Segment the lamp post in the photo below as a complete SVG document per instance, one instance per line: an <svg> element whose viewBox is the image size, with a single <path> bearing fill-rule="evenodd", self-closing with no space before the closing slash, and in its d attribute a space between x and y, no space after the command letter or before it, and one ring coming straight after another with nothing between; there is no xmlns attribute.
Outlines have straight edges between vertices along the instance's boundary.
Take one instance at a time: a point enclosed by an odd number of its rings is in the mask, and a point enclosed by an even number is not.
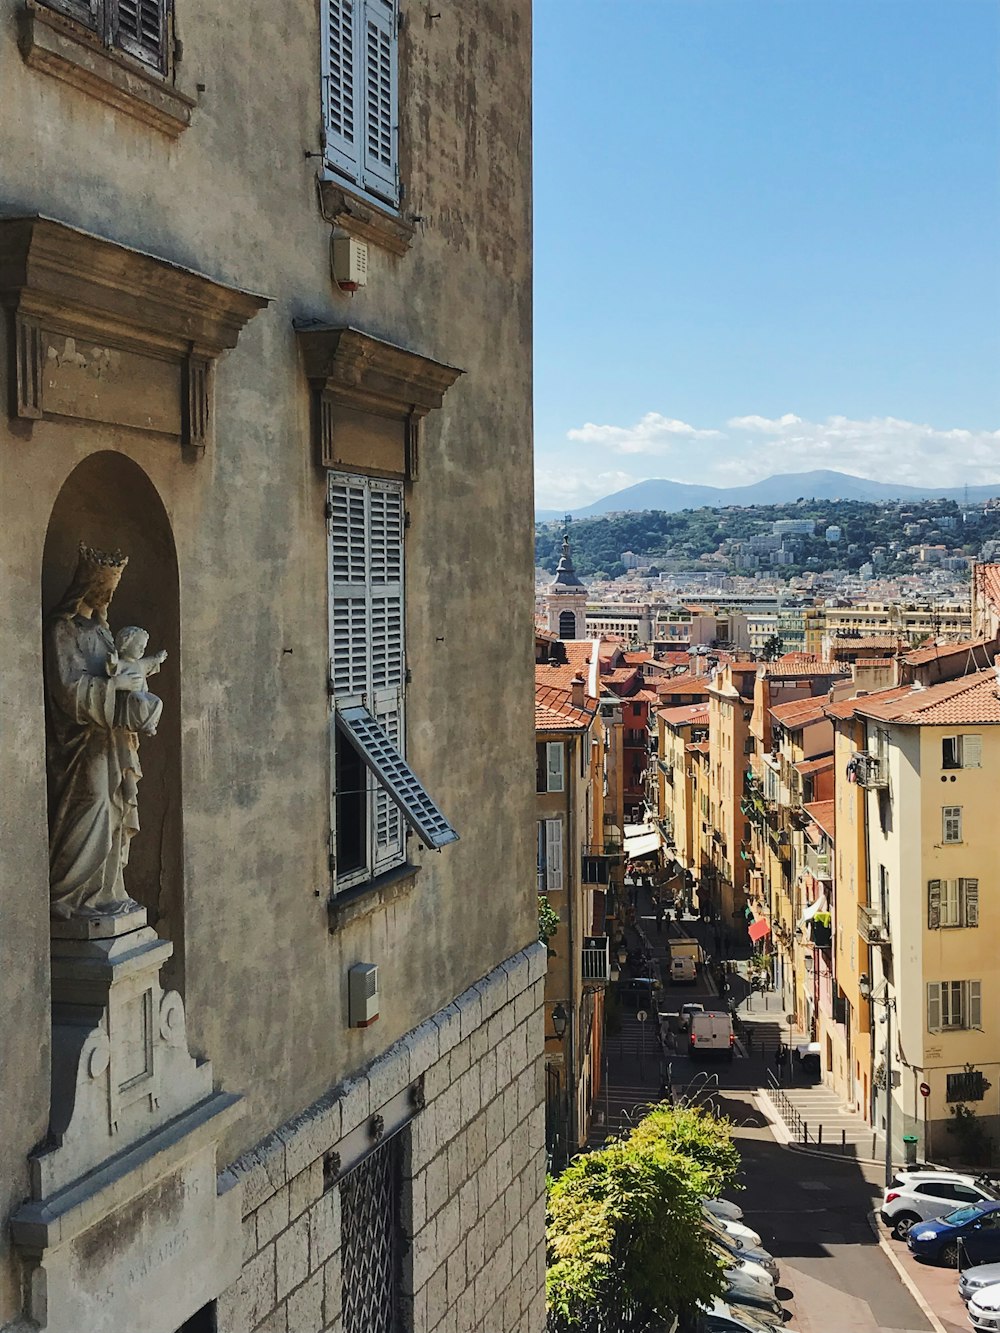
<svg viewBox="0 0 1000 1333"><path fill-rule="evenodd" d="M892 1013L895 1007L895 999L889 996L887 985L883 980L882 986L885 993L879 998L874 997L872 984L868 974L861 974L859 981L859 994L870 1003L882 1005L885 1009L885 1021L887 1026L885 1068L886 1092L885 1182L886 1187L890 1187L893 1177L892 1160Z"/></svg>
<svg viewBox="0 0 1000 1333"><path fill-rule="evenodd" d="M564 1143L563 1166L568 1165L569 1155L570 1121L570 1102L571 1072L564 1061L565 1079L564 1097L565 1101L564 1118ZM551 1021L553 1030L557 1040L561 1043L566 1035L569 1018L562 1002L557 1002L551 1013Z"/></svg>

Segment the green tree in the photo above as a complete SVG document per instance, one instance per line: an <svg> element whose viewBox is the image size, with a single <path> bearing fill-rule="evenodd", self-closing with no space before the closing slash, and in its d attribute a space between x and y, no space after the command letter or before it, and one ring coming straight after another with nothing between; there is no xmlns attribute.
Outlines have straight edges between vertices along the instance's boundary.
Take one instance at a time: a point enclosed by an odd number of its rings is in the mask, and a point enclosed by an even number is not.
<svg viewBox="0 0 1000 1333"><path fill-rule="evenodd" d="M765 661L773 661L780 657L784 651L784 646L783 639L778 635L771 635L764 643L762 647L761 654Z"/></svg>
<svg viewBox="0 0 1000 1333"><path fill-rule="evenodd" d="M551 905L546 895L538 895L537 902L539 939L547 948L550 940L556 935L560 919L559 915ZM549 956L552 956L552 951L548 950Z"/></svg>

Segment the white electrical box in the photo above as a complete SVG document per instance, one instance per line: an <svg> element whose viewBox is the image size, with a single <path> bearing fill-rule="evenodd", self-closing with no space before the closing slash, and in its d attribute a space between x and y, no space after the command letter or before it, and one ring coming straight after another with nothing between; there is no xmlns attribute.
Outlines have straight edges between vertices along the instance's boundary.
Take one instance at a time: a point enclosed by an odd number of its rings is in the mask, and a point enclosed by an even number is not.
<svg viewBox="0 0 1000 1333"><path fill-rule="evenodd" d="M349 1026L354 1027L366 1027L378 1020L379 1014L378 968L376 964L358 963L349 968Z"/></svg>
<svg viewBox="0 0 1000 1333"><path fill-rule="evenodd" d="M368 244L348 236L334 236L331 242L331 261L333 277L339 287L344 290L353 291L366 286L368 270Z"/></svg>

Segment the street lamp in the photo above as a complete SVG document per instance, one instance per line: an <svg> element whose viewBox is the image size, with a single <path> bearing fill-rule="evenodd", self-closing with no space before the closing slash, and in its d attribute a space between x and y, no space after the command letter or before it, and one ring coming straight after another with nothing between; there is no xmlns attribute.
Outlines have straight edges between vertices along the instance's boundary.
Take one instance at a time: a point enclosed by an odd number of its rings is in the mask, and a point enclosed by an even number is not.
<svg viewBox="0 0 1000 1333"><path fill-rule="evenodd" d="M892 1158L892 1013L895 1008L895 999L889 996L886 982L882 983L884 994L878 999L873 994L873 987L868 974L864 973L859 977L859 992L862 998L871 1004L879 1004L885 1008L885 1020L887 1027L885 1069L886 1093L885 1183L887 1188L891 1185L893 1177Z"/></svg>
<svg viewBox="0 0 1000 1333"><path fill-rule="evenodd" d="M568 1022L568 1016L564 1007L560 1001L551 1012L551 1019L553 1030L557 1039L561 1041L565 1034Z"/></svg>
<svg viewBox="0 0 1000 1333"><path fill-rule="evenodd" d="M572 1072L567 1066L564 1070L563 1109L564 1129L563 1158L563 1166L567 1165L569 1161L570 1115L570 1098L571 1076ZM565 1008L561 1002L557 1002L551 1013L551 1022L556 1039L561 1042L566 1034L569 1018Z"/></svg>

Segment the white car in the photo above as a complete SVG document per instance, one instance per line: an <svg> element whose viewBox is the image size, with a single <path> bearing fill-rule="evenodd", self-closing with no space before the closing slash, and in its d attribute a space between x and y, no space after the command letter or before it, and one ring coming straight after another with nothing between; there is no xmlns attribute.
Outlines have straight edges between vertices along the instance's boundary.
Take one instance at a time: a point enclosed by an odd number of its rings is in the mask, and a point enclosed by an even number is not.
<svg viewBox="0 0 1000 1333"><path fill-rule="evenodd" d="M711 1248L716 1257L724 1262L725 1266L723 1276L727 1281L739 1277L752 1280L763 1290L772 1294L775 1287L775 1279L764 1266L753 1261L739 1258L717 1243L712 1243Z"/></svg>
<svg viewBox="0 0 1000 1333"><path fill-rule="evenodd" d="M701 1316L698 1327L705 1333L769 1333L774 1325L758 1319L748 1308L729 1305L722 1299L716 1298L711 1305L701 1307ZM794 1331L786 1328L784 1333L794 1333Z"/></svg>
<svg viewBox="0 0 1000 1333"><path fill-rule="evenodd" d="M983 1289L975 1293L970 1300L967 1308L972 1328L983 1333L996 1333L1000 1328L1000 1283Z"/></svg>
<svg viewBox="0 0 1000 1333"><path fill-rule="evenodd" d="M733 1221L741 1221L743 1217L743 1210L737 1205L727 1200L702 1198L702 1203L704 1208L718 1218Z"/></svg>
<svg viewBox="0 0 1000 1333"><path fill-rule="evenodd" d="M960 1206L997 1201L997 1190L988 1180L953 1172L937 1170L925 1171L899 1172L885 1191L880 1215L896 1239L904 1240L915 1223L938 1218Z"/></svg>
<svg viewBox="0 0 1000 1333"><path fill-rule="evenodd" d="M745 1246L759 1249L763 1248L761 1236L743 1223L712 1215L707 1209L703 1209L706 1221L710 1228L718 1232L723 1232L728 1236L743 1243Z"/></svg>

